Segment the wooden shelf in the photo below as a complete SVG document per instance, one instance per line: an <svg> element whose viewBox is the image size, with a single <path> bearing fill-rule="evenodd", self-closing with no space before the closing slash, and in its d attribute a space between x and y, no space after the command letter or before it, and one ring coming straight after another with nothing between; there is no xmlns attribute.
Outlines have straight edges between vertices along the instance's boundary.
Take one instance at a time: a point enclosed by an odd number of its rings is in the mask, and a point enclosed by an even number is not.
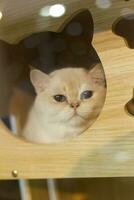
<svg viewBox="0 0 134 200"><path fill-rule="evenodd" d="M124 109L125 104L131 99L134 85L134 51L127 48L123 40L112 33L109 29L109 27L119 14L119 12L126 5L125 2L119 1L113 1L112 7L107 11L96 8L92 0L91 3L91 11L93 14L95 21L95 27L98 23L98 31L95 32L93 44L102 62L106 75L108 88L106 101L102 113L92 127L82 135L77 138L65 143L50 145L42 145L32 144L22 141L8 133L7 129L0 123L0 133L1 137L0 142L0 179L13 179L12 173L13 169L18 171L18 179L23 178L46 178L85 177L97 177L134 176L134 118L129 116ZM29 25L29 19L36 19L35 8L40 8L36 0L29 1L28 5L21 10L22 4L26 1L14 1L14 4L9 1L6 1L8 7L14 9L7 14L8 9L6 10L7 18L3 19L1 26L4 29L0 31L0 37L9 42L15 42L21 38L37 29L40 30L57 30L67 16L61 19L51 19L51 24L48 23L45 27L43 19L37 17L38 26ZM68 15L81 8L86 7L90 8L90 2L86 0L82 3L79 1L63 1L69 6ZM33 15L29 15L24 8L28 8L33 11ZM132 0L127 4L131 9L132 5ZM27 15L32 16L27 20ZM43 6L45 1L41 1ZM16 5L16 10L15 10L13 5ZM18 5L19 7L19 11L17 12ZM110 16L110 18L106 18L106 16ZM40 24L45 28L41 28ZM24 20L20 20L24 17L25 16ZM70 7L69 3L72 3Z"/></svg>

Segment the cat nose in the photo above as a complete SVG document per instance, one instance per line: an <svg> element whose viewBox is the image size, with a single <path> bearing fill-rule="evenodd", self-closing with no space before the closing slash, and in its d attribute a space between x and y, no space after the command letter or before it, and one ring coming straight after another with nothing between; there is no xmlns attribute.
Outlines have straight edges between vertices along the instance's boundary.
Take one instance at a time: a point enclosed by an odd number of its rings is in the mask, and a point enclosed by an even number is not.
<svg viewBox="0 0 134 200"><path fill-rule="evenodd" d="M70 104L71 107L77 109L75 108L79 107L80 104L78 102L74 102Z"/></svg>

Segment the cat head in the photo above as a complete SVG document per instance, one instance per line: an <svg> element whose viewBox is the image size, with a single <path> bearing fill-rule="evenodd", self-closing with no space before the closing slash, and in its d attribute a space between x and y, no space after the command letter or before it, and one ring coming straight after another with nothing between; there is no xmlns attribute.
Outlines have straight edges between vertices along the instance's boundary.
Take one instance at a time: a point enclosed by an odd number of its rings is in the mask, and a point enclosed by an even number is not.
<svg viewBox="0 0 134 200"><path fill-rule="evenodd" d="M69 67L64 69L57 70L49 74L49 75L36 69L32 70L30 75L31 81L35 89L37 94L36 101L37 105L40 107L40 111L45 113L47 117L47 121L56 122L79 125L81 126L87 124L91 124L98 115L104 103L106 90L105 85L105 78L101 64L94 65L90 70L86 70L82 68L73 68Z"/></svg>

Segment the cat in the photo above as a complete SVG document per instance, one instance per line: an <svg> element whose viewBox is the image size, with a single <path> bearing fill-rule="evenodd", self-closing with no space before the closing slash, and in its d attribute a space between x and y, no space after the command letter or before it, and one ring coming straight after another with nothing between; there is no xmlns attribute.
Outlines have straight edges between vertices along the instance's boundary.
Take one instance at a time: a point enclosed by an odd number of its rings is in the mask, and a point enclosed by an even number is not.
<svg viewBox="0 0 134 200"><path fill-rule="evenodd" d="M37 95L28 115L26 123L20 134L22 137L31 142L42 143L55 143L67 140L83 133L86 129L90 127L99 115L101 110L104 103L106 93L105 78L102 66L99 62L98 64L87 70L83 68L71 68L71 66L67 68L63 69L56 70L49 74L47 74L36 69L31 70L30 77L32 83L36 91Z"/></svg>

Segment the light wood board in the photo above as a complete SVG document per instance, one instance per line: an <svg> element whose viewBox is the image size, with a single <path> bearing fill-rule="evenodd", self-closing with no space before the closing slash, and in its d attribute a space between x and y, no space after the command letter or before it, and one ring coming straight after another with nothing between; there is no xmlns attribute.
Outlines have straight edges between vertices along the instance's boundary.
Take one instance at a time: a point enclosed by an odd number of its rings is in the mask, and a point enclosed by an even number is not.
<svg viewBox="0 0 134 200"><path fill-rule="evenodd" d="M34 32L44 31L46 30L53 31L57 31L62 24L73 14L83 9L89 9L93 17L95 29L98 32L107 30L111 29L112 24L114 21L125 13L134 13L134 0L124 1L126 0L105 0L103 4L103 0L60 0L59 1L55 0L22 0L24 1L18 0L0 0L0 10L3 14L3 18L0 22L0 39L4 39L6 41L11 43L15 43L21 39ZM62 17L56 18L50 16L48 17L43 17L39 15L41 8L57 4L59 3L65 6L66 12ZM110 6L104 9L102 5L107 4L107 1L111 2ZM102 2L100 7L97 2Z"/></svg>
<svg viewBox="0 0 134 200"><path fill-rule="evenodd" d="M101 27L98 32L95 33L93 44L102 62L106 74L107 82L107 95L105 104L102 113L92 127L82 135L66 143L51 145L37 145L22 141L9 134L6 128L0 123L0 179L13 179L12 170L18 170L18 178L46 178L85 177L104 177L127 176L134 176L134 117L129 116L124 109L124 105L130 100L134 86L134 51L127 48L123 40L112 33L109 29L109 23L112 24L111 16L115 19L117 14L120 14L117 11L121 10L124 5L124 1L113 1L113 16L110 11L99 10L95 7L94 17L96 16L95 24ZM19 1L19 6L20 10L15 11L13 2L17 2L13 0L11 5L10 1L6 1L7 5L12 9L11 16L15 18L12 22L10 16L7 21L7 25L0 34L3 39L13 42L34 31L28 23L26 4L23 6L23 1ZM89 6L88 2L95 5L93 1L86 1L79 2L81 1L63 1L67 4L72 3L69 7L68 13L71 14L75 9L78 10L78 4L80 8ZM57 30L59 26L63 23L64 19L53 19L51 26L51 30ZM38 7L38 1L33 0L27 2L27 7L32 10ZM102 17L106 14L111 18ZM132 1L127 3L132 7ZM49 25L43 29L49 30ZM26 17L21 16L21 11ZM34 28L40 30L39 26ZM43 4L44 1L39 1ZM22 24L19 20L22 19ZM20 18L18 17L20 13Z"/></svg>

